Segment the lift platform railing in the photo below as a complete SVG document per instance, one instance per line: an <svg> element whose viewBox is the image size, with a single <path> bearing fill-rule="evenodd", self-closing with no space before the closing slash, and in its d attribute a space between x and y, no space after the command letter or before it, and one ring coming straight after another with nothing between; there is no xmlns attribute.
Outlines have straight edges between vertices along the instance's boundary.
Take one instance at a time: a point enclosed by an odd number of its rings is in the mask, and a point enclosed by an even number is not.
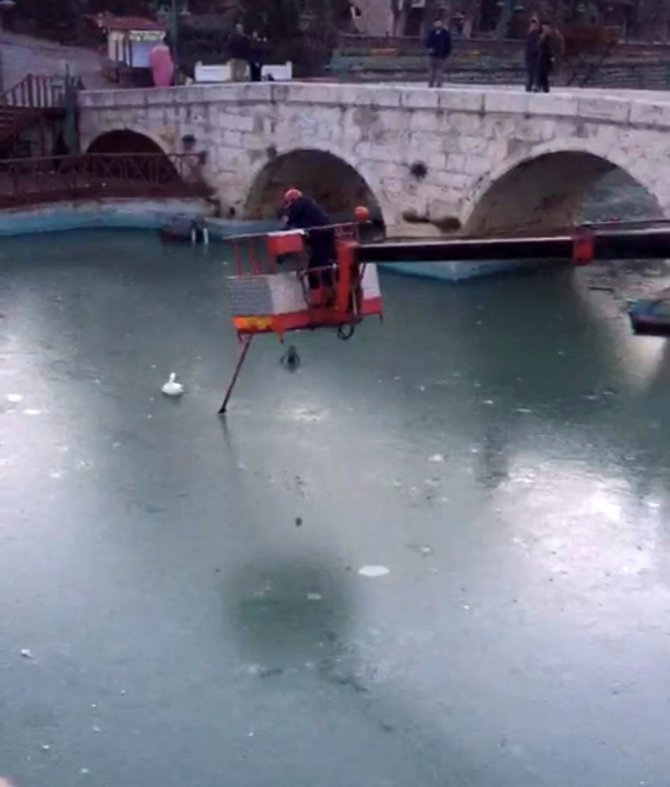
<svg viewBox="0 0 670 787"><path fill-rule="evenodd" d="M230 246L235 270L237 276L271 274L283 270L307 268L307 253L300 232L296 230L296 242L292 247L289 238L282 241L283 253L279 255L275 253L272 240L276 233L237 235L223 240ZM330 225L325 227L313 228L308 231L301 231L309 243L309 237L329 232L333 233L335 242L347 240L359 241L359 225L350 222ZM325 270L332 266L324 266Z"/></svg>
<svg viewBox="0 0 670 787"><path fill-rule="evenodd" d="M307 231L281 231L273 233L233 236L226 241L231 248L236 278L242 281L246 278L272 275L279 273L292 273L301 285L305 307L311 310L319 309L334 304L336 285L346 274L337 263L338 249L342 243L357 243L359 225L352 223L341 223L311 229ZM333 241L333 260L324 260L322 265L309 267L309 241L324 233L331 233ZM358 285L358 277L350 274L350 286L354 291ZM362 277L365 265L359 271ZM349 300L355 303L353 294Z"/></svg>

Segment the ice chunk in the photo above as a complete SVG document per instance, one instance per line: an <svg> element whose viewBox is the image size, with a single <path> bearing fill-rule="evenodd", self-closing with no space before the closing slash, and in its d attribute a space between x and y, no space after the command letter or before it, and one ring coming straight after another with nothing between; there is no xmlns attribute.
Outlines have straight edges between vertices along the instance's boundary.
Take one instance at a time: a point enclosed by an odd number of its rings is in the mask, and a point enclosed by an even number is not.
<svg viewBox="0 0 670 787"><path fill-rule="evenodd" d="M378 578L386 575L390 573L390 571L387 567L380 565L365 565L358 570L358 574L365 577L372 578Z"/></svg>

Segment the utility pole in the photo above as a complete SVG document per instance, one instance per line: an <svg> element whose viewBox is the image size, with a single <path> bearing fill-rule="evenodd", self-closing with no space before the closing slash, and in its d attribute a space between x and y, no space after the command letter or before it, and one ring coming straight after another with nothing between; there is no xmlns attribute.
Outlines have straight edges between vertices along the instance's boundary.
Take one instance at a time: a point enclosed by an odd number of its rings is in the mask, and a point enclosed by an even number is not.
<svg viewBox="0 0 670 787"><path fill-rule="evenodd" d="M178 79L179 69L179 12L177 4L177 0L169 0L169 3L161 4L156 14L156 19L166 24L167 30L167 35L166 37L169 41L170 54L171 54L174 67L175 79Z"/></svg>
<svg viewBox="0 0 670 787"><path fill-rule="evenodd" d="M179 69L178 30L178 19L177 0L171 0L170 27L170 38L175 74L175 79L178 79Z"/></svg>
<svg viewBox="0 0 670 787"><path fill-rule="evenodd" d="M496 27L496 37L502 39L506 37L508 33L509 24L512 17L514 0L500 0L499 6L500 8L500 13Z"/></svg>

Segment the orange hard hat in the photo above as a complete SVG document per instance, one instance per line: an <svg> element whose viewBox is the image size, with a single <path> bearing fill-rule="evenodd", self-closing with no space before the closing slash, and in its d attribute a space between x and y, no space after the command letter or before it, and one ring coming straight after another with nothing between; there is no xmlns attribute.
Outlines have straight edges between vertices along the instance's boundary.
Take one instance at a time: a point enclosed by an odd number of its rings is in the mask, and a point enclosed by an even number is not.
<svg viewBox="0 0 670 787"><path fill-rule="evenodd" d="M370 220L370 210L365 206L357 206L354 211L355 219L357 223L364 223Z"/></svg>
<svg viewBox="0 0 670 787"><path fill-rule="evenodd" d="M285 204L289 204L302 197L303 196L302 192L295 188L290 188L285 192L284 196L284 200Z"/></svg>

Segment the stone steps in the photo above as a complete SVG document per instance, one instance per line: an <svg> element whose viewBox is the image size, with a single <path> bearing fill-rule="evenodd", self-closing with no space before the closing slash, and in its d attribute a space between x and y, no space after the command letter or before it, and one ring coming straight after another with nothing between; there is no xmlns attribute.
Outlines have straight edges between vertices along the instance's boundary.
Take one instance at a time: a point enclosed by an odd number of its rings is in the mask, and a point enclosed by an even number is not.
<svg viewBox="0 0 670 787"><path fill-rule="evenodd" d="M336 52L331 60L328 71L333 77L346 82L411 82L424 80L427 68L425 56L407 55L398 56L380 55L346 55ZM594 60L597 66L589 77L588 87L617 87L637 89L662 90L670 89L670 57L666 57L652 61L627 58L610 58L601 64ZM522 84L525 79L525 68L521 58L497 58L487 55L476 60L471 57L454 57L449 59L446 74L447 82L459 84ZM588 71L589 60L579 66L569 62L554 74L553 84L564 84L574 75L572 85L581 86L583 77Z"/></svg>

